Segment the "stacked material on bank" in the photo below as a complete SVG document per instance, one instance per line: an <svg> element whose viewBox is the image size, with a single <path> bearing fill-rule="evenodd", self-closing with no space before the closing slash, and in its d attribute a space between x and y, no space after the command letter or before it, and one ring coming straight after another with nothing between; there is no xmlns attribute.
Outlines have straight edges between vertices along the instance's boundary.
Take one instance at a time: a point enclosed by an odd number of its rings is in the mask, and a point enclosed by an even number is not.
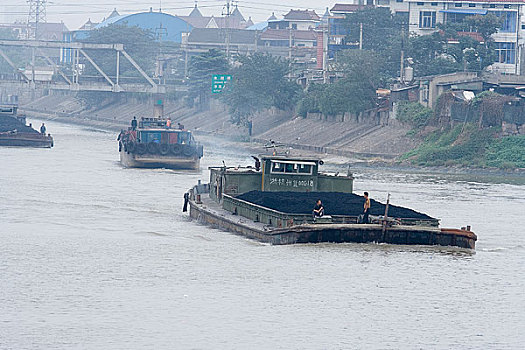
<svg viewBox="0 0 525 350"><path fill-rule="evenodd" d="M330 192L273 192L251 191L236 196L236 198L258 205L285 213L304 214L311 214L313 208L317 200L320 199L327 215L338 215L357 216L363 212L364 197L352 193ZM388 216L396 218L427 220L435 220L435 219L423 213L418 212L411 209L390 204L388 211ZM385 204L379 202L371 199L370 215L384 215L385 211Z"/></svg>

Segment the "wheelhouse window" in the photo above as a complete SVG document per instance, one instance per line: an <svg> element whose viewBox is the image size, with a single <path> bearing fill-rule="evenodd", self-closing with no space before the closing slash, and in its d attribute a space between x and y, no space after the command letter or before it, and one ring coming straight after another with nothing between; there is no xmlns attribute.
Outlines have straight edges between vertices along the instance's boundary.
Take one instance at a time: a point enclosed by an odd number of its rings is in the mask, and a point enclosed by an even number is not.
<svg viewBox="0 0 525 350"><path fill-rule="evenodd" d="M434 11L420 11L419 22L419 28L435 28L436 26L436 12Z"/></svg>
<svg viewBox="0 0 525 350"><path fill-rule="evenodd" d="M283 163L276 162L272 162L271 171L271 173L283 173L285 172L284 165Z"/></svg>
<svg viewBox="0 0 525 350"><path fill-rule="evenodd" d="M313 170L313 164L305 163L301 162L283 161L282 162L276 161L272 161L271 166L271 173L284 174L292 174L311 175Z"/></svg>
<svg viewBox="0 0 525 350"><path fill-rule="evenodd" d="M515 64L516 51L515 47L515 43L507 42L496 42L495 45L495 49L497 56L498 57L497 62L507 64Z"/></svg>
<svg viewBox="0 0 525 350"><path fill-rule="evenodd" d="M306 174L308 175L312 174L312 172L313 166L308 164L299 164L298 171L298 173L302 174Z"/></svg>

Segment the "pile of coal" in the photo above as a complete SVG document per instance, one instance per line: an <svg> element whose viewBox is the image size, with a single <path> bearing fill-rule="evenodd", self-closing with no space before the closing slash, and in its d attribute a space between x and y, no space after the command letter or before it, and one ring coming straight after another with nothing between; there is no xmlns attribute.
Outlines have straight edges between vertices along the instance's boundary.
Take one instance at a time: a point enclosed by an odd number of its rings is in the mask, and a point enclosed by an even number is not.
<svg viewBox="0 0 525 350"><path fill-rule="evenodd" d="M24 133L37 133L37 131L30 127L25 125L17 119L10 116L4 116L0 115L0 132L7 132L16 130L17 132Z"/></svg>
<svg viewBox="0 0 525 350"><path fill-rule="evenodd" d="M338 215L357 216L363 213L364 197L355 194L336 192L271 192L251 191L238 195L236 198L255 204L285 213L304 214L311 214L317 200L322 200L326 215ZM397 218L427 220L434 219L429 216L411 209L390 204L389 207L388 216ZM385 211L385 204L379 202L371 199L370 215L384 215Z"/></svg>

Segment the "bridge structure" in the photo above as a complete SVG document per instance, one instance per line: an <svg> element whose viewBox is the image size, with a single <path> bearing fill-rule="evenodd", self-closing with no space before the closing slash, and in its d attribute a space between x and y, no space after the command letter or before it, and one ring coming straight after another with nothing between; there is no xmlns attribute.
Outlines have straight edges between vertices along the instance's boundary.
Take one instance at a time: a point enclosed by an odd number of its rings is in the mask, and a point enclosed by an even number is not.
<svg viewBox="0 0 525 350"><path fill-rule="evenodd" d="M162 94L166 93L166 85L155 81L153 77L149 76L145 71L126 51L123 44L109 44L31 40L0 40L0 57L6 61L18 78L18 82L27 84L35 89L40 85L52 90L86 91L125 92ZM112 50L115 55L113 71L117 73L111 76L90 56L86 50ZM13 61L6 51L8 47L31 49L31 71L20 69ZM37 54L42 57L59 77L50 81L40 81L35 78L35 58ZM51 59L47 53L48 49L68 50L72 61L70 65L71 69L69 74L65 73L64 69ZM140 75L141 79L137 82L124 82L121 76L120 67L122 59L126 59ZM100 74L100 78L95 81L82 77L83 64L90 64Z"/></svg>

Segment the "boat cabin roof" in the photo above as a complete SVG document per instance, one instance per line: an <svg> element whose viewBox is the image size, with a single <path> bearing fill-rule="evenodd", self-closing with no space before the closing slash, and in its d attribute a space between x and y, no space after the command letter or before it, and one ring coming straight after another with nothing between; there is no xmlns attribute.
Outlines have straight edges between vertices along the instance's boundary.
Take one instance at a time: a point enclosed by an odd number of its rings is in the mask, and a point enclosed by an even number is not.
<svg viewBox="0 0 525 350"><path fill-rule="evenodd" d="M259 156L261 160L269 160L273 162L289 163L300 164L315 164L320 163L321 159L313 157L294 156L276 155L261 155Z"/></svg>

